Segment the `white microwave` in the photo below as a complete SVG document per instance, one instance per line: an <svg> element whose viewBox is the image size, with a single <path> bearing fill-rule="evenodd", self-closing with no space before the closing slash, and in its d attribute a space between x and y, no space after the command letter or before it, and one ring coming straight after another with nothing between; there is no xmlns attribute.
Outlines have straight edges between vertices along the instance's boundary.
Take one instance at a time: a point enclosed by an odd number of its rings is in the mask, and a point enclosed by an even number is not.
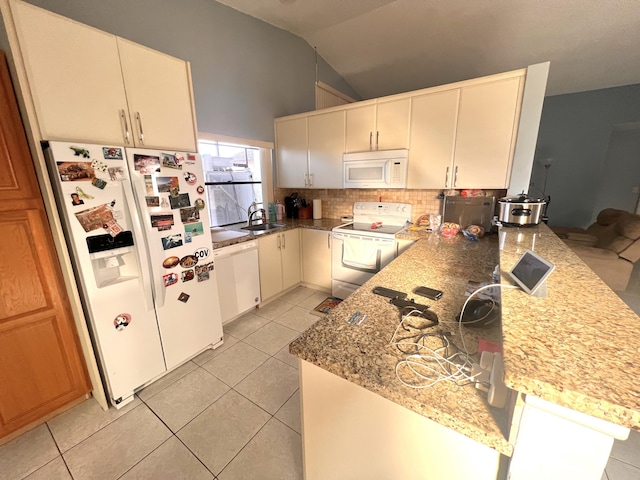
<svg viewBox="0 0 640 480"><path fill-rule="evenodd" d="M351 153L344 153L343 158L343 188L372 188L395 189L406 188L408 161L408 149L399 149L397 150L385 150Z"/></svg>

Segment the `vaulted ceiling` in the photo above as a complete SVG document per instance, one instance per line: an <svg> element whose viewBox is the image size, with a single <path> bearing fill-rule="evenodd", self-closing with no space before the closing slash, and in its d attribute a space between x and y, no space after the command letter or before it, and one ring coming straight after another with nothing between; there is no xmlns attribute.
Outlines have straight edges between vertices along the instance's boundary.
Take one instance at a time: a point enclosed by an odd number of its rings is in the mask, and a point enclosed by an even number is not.
<svg viewBox="0 0 640 480"><path fill-rule="evenodd" d="M221 3L302 37L364 98L377 97L512 70L547 61L551 62L547 95L553 95L640 83L640 3L636 0L217 0Z"/></svg>

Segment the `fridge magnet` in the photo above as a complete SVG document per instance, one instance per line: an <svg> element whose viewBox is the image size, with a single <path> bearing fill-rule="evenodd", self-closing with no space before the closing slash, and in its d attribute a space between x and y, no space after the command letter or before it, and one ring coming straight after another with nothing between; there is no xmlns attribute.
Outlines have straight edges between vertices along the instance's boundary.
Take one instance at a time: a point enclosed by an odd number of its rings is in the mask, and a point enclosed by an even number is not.
<svg viewBox="0 0 640 480"><path fill-rule="evenodd" d="M180 258L176 256L170 256L165 259L162 264L163 267L168 269L176 267L180 261Z"/></svg>
<svg viewBox="0 0 640 480"><path fill-rule="evenodd" d="M148 174L160 172L160 158L156 156L143 155L139 154L134 154L134 166L135 170L140 172L140 174Z"/></svg>
<svg viewBox="0 0 640 480"><path fill-rule="evenodd" d="M73 205L75 206L84 204L84 202L80 197L78 193L71 193L70 196L71 196L72 204Z"/></svg>
<svg viewBox="0 0 640 480"><path fill-rule="evenodd" d="M62 182L69 181L91 181L95 176L95 171L89 162L56 162L59 175Z"/></svg>
<svg viewBox="0 0 640 480"><path fill-rule="evenodd" d="M72 146L68 147L73 151L75 156L80 156L84 158L90 158L90 153L88 149L79 147Z"/></svg>
<svg viewBox="0 0 640 480"><path fill-rule="evenodd" d="M193 237L194 236L203 235L204 231L202 222L198 222L194 223L191 223L187 225L185 225L185 236L187 233Z"/></svg>
<svg viewBox="0 0 640 480"><path fill-rule="evenodd" d="M144 175L145 191L147 196L148 195L152 195L157 194L157 192L154 187L153 179L153 175Z"/></svg>
<svg viewBox="0 0 640 480"><path fill-rule="evenodd" d="M177 196L179 192L179 181L178 177L156 177L155 179L158 193L169 193L173 195Z"/></svg>
<svg viewBox="0 0 640 480"><path fill-rule="evenodd" d="M175 155L170 154L166 153L161 153L162 165L163 167L177 169L182 169L182 165L178 163L178 162Z"/></svg>
<svg viewBox="0 0 640 480"><path fill-rule="evenodd" d="M93 159L91 165L95 170L98 170L102 172L106 172L108 168L108 166L106 163L96 159Z"/></svg>
<svg viewBox="0 0 640 480"><path fill-rule="evenodd" d="M192 172L184 172L184 178L186 182L190 185L195 185L195 184L197 181L197 176Z"/></svg>
<svg viewBox="0 0 640 480"><path fill-rule="evenodd" d="M188 193L182 193L184 194L179 194L175 196L170 196L169 198L171 209L174 209L188 207L190 206L190 199Z"/></svg>
<svg viewBox="0 0 640 480"><path fill-rule="evenodd" d="M158 196L145 196L145 199L147 207L159 207L160 205L160 197Z"/></svg>
<svg viewBox="0 0 640 480"><path fill-rule="evenodd" d="M178 152L174 153L174 156L178 165L180 165L180 166L185 163L185 159L183 154Z"/></svg>
<svg viewBox="0 0 640 480"><path fill-rule="evenodd" d="M116 329L116 330L121 331L125 329L130 323L131 322L131 318L130 314L126 313L122 313L115 317L114 322L113 322Z"/></svg>
<svg viewBox="0 0 640 480"><path fill-rule="evenodd" d="M187 162L190 163L195 163L197 159L196 155L192 153L187 153Z"/></svg>
<svg viewBox="0 0 640 480"><path fill-rule="evenodd" d="M79 196L80 197L86 199L94 199L95 197L91 195L85 193L80 187L76 187L76 192Z"/></svg>
<svg viewBox="0 0 640 480"><path fill-rule="evenodd" d="M181 292L178 298L178 300L184 303L185 303L189 300L190 296L191 295L186 294L185 292Z"/></svg>
<svg viewBox="0 0 640 480"><path fill-rule="evenodd" d="M88 232L101 228L109 222L114 220L113 217L112 210L108 209L106 204L105 204L74 213L76 217L85 231Z"/></svg>
<svg viewBox="0 0 640 480"><path fill-rule="evenodd" d="M123 231L123 228L114 220L110 220L104 224L103 227L113 238Z"/></svg>
<svg viewBox="0 0 640 480"><path fill-rule="evenodd" d="M157 214L151 214L150 217L151 222L151 226L158 229L158 231L163 231L170 230L174 223L174 217L172 213L161 213Z"/></svg>
<svg viewBox="0 0 640 480"><path fill-rule="evenodd" d="M210 251L210 249L206 247L200 247L192 254L200 260L203 260L209 257Z"/></svg>
<svg viewBox="0 0 640 480"><path fill-rule="evenodd" d="M197 190L198 195L199 194L203 194L204 192L204 187L201 185L199 185L196 190Z"/></svg>
<svg viewBox="0 0 640 480"><path fill-rule="evenodd" d="M203 210L205 206L205 201L201 198L199 198L194 201L194 206L199 210Z"/></svg>
<svg viewBox="0 0 640 480"><path fill-rule="evenodd" d="M111 181L118 181L126 179L123 167L109 167L108 170L109 177Z"/></svg>
<svg viewBox="0 0 640 480"><path fill-rule="evenodd" d="M103 157L107 160L121 160L123 159L123 155L122 148L112 147L104 147L102 148L103 152Z"/></svg>
<svg viewBox="0 0 640 480"><path fill-rule="evenodd" d="M170 205L168 199L165 197L163 197L160 204L161 208L166 209L170 209Z"/></svg>
<svg viewBox="0 0 640 480"><path fill-rule="evenodd" d="M206 271L197 274L197 278L198 282L209 280L210 277L209 272L210 271Z"/></svg>
<svg viewBox="0 0 640 480"><path fill-rule="evenodd" d="M163 282L165 287L167 287L176 284L178 281L178 274L173 272L162 276L164 277L163 278Z"/></svg>
<svg viewBox="0 0 640 480"><path fill-rule="evenodd" d="M194 271L193 269L187 269L189 270L182 271L181 277L182 275L182 281L185 282L193 280L195 276Z"/></svg>
<svg viewBox="0 0 640 480"><path fill-rule="evenodd" d="M107 182L106 181L96 177L92 179L92 185L100 189L104 189L104 188L107 184Z"/></svg>
<svg viewBox="0 0 640 480"><path fill-rule="evenodd" d="M161 238L163 249L166 250L178 247L183 245L182 234L174 234L166 237Z"/></svg>
<svg viewBox="0 0 640 480"><path fill-rule="evenodd" d="M182 223L191 223L196 222L200 219L199 210L195 207L190 207L186 208L180 208L180 215Z"/></svg>
<svg viewBox="0 0 640 480"><path fill-rule="evenodd" d="M208 263L195 266L195 271L196 275L202 273L212 271L214 268L214 263L212 262L208 262Z"/></svg>
<svg viewBox="0 0 640 480"><path fill-rule="evenodd" d="M196 256L192 255L186 255L180 259L180 266L184 268L189 268L193 267L198 263L198 259Z"/></svg>
<svg viewBox="0 0 640 480"><path fill-rule="evenodd" d="M185 243L191 243L192 241L192 236L191 232L185 231Z"/></svg>

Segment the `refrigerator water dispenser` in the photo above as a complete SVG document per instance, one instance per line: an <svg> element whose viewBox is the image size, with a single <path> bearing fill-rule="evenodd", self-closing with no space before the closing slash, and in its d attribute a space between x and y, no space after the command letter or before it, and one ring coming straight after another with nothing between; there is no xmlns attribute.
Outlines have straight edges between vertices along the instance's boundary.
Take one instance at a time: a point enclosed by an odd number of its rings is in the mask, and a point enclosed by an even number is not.
<svg viewBox="0 0 640 480"><path fill-rule="evenodd" d="M89 251L97 287L101 288L121 282L133 279L139 276L138 264L135 255L134 245L132 232L128 231L123 231L114 237L109 234L88 237L86 240Z"/></svg>

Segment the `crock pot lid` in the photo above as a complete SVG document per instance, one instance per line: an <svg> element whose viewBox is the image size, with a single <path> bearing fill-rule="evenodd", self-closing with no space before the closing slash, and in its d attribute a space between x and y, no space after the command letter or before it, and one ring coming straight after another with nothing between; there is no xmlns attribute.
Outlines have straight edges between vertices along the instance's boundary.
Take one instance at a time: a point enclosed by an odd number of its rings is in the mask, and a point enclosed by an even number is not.
<svg viewBox="0 0 640 480"><path fill-rule="evenodd" d="M501 198L498 202L509 203L545 203L544 199L529 197L526 195L516 195L518 196L505 197Z"/></svg>

